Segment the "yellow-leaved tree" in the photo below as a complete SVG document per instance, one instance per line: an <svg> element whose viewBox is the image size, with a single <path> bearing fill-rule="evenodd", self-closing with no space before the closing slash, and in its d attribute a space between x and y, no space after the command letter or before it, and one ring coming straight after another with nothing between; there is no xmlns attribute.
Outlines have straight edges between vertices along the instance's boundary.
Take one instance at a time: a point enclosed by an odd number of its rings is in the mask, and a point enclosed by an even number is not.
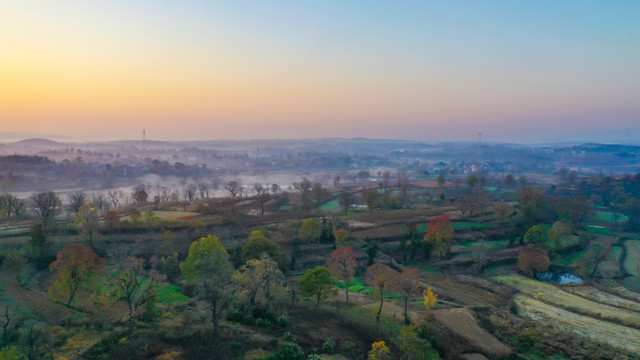
<svg viewBox="0 0 640 360"><path fill-rule="evenodd" d="M391 359L391 352L389 348L384 341L379 341L373 343L368 355L368 360L387 360Z"/></svg>

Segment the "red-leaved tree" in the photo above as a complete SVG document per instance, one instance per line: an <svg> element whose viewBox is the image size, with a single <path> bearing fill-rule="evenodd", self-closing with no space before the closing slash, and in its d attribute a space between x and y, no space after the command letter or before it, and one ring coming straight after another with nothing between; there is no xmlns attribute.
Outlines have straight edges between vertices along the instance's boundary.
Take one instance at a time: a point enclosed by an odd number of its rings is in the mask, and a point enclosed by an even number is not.
<svg viewBox="0 0 640 360"><path fill-rule="evenodd" d="M106 260L99 257L92 249L85 247L80 243L66 245L57 255L56 260L49 266L51 271L55 273L55 278L54 282L48 291L51 297L55 300L61 301L66 298L67 306L70 306L73 301L78 290L83 287L88 287L98 276L103 274L106 266Z"/></svg>
<svg viewBox="0 0 640 360"><path fill-rule="evenodd" d="M329 258L327 260L328 267L334 278L342 280L345 284L346 301L349 302L349 285L353 280L357 263L355 254L352 248L348 247L342 247L333 251Z"/></svg>

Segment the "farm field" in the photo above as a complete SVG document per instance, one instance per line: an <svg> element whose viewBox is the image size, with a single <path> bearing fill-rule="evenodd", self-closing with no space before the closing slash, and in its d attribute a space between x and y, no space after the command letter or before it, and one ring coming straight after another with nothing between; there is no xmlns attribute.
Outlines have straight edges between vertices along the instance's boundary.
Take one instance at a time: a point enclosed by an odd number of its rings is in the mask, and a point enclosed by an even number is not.
<svg viewBox="0 0 640 360"><path fill-rule="evenodd" d="M536 321L542 321L563 332L574 333L588 338L594 341L607 344L621 350L636 354L640 353L640 330L635 329L599 320L586 316L573 313L531 298L522 294L516 294L513 299L519 315L528 317Z"/></svg>
<svg viewBox="0 0 640 360"><path fill-rule="evenodd" d="M190 216L196 216L200 214L195 212L181 211L154 211L153 213L155 217L157 217L163 220L172 220ZM130 220L130 216L128 215L123 217L122 216L121 220Z"/></svg>
<svg viewBox="0 0 640 360"><path fill-rule="evenodd" d="M498 340L496 337L480 327L479 326L474 316L468 308L455 308L453 309L448 309L434 310L433 313L434 318L454 333L467 341L474 346L485 355L491 358L503 358L508 356L513 352L508 346Z"/></svg>
<svg viewBox="0 0 640 360"><path fill-rule="evenodd" d="M498 276L493 279L499 282L511 286L523 293L527 295L555 306L561 307L567 310L607 320L624 324L635 327L640 327L640 313L633 311L612 306L598 303L564 291L553 285L541 282L518 275L512 275L508 276Z"/></svg>

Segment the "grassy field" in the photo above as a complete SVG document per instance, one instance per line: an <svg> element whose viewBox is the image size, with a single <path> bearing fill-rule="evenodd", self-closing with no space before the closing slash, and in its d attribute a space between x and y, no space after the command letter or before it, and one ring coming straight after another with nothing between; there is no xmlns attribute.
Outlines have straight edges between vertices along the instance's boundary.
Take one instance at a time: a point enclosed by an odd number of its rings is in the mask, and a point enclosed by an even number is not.
<svg viewBox="0 0 640 360"><path fill-rule="evenodd" d="M612 278L624 275L621 269L621 261L622 248L619 246L613 246L610 253L606 260L601 263L598 268L598 273L603 277L608 278Z"/></svg>
<svg viewBox="0 0 640 360"><path fill-rule="evenodd" d="M493 227L493 224L474 222L462 222L460 223L453 223L451 224L454 229L479 228ZM428 224L423 226L418 226L416 227L417 231L421 232L425 232L428 228ZM402 231L407 231L406 227L402 227Z"/></svg>
<svg viewBox="0 0 640 360"><path fill-rule="evenodd" d="M496 240L494 241L485 241L484 243L486 247L491 248L501 247L505 246L510 242L507 240ZM466 248L470 248L480 246L481 242L465 242L458 245Z"/></svg>
<svg viewBox="0 0 640 360"><path fill-rule="evenodd" d="M640 276L640 240L628 240L623 243L626 251L626 257L623 265L626 272L631 275L636 276Z"/></svg>
<svg viewBox="0 0 640 360"><path fill-rule="evenodd" d="M337 198L323 204L320 206L320 210L325 211L338 211L342 208L341 207L339 203L339 199Z"/></svg>
<svg viewBox="0 0 640 360"><path fill-rule="evenodd" d="M507 276L500 276L493 278L497 281L515 288L521 292L531 297L555 306L561 307L567 310L586 315L635 327L640 327L640 313L603 304L598 303L564 291L557 287L548 283L544 283L517 275L509 275Z"/></svg>
<svg viewBox="0 0 640 360"><path fill-rule="evenodd" d="M528 317L536 321L542 321L548 324L563 332L574 333L588 338L596 342L607 344L618 349L635 354L640 353L640 330L630 328L577 314L540 302L522 294L516 294L513 299L519 315Z"/></svg>
<svg viewBox="0 0 640 360"><path fill-rule="evenodd" d="M589 225L591 226L586 226L586 231L597 235L610 236L614 236L614 234L608 229L604 227L600 226L593 226Z"/></svg>
<svg viewBox="0 0 640 360"><path fill-rule="evenodd" d="M601 222L610 223L619 223L628 222L629 218L625 215L620 213L607 212L603 211L597 211L595 216L586 218L589 221Z"/></svg>

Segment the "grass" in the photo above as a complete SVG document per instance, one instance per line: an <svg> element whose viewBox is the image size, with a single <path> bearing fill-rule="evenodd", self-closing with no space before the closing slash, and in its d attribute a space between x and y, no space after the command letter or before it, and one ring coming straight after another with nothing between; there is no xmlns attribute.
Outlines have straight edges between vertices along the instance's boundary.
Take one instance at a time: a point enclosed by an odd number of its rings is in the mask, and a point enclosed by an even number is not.
<svg viewBox="0 0 640 360"><path fill-rule="evenodd" d="M606 278L612 278L624 275L621 269L621 263L620 261L622 252L622 248L619 246L613 246L607 258L599 265L598 269L598 273L602 276Z"/></svg>
<svg viewBox="0 0 640 360"><path fill-rule="evenodd" d="M640 293L640 277L638 276L631 276L626 278L622 281L625 288L637 293Z"/></svg>
<svg viewBox="0 0 640 360"><path fill-rule="evenodd" d="M0 231L0 236L4 236L18 234L26 232L30 231L29 230L28 228L15 228L17 229L12 229L4 230Z"/></svg>
<svg viewBox="0 0 640 360"><path fill-rule="evenodd" d="M640 240L628 240L623 243L626 251L626 257L623 264L624 270L629 274L635 276L640 276Z"/></svg>
<svg viewBox="0 0 640 360"><path fill-rule="evenodd" d="M493 278L497 281L515 288L521 292L531 297L549 304L560 307L573 312L587 315L592 317L624 324L628 326L640 327L640 314L636 312L607 305L598 303L564 291L553 285L517 275L510 275L506 276L500 276Z"/></svg>
<svg viewBox="0 0 640 360"><path fill-rule="evenodd" d="M519 315L530 317L534 320L545 323L570 334L576 334L583 336L600 343L607 344L615 348L635 354L640 353L640 331L638 330L607 322L590 317L577 314L541 302L520 294L516 294L513 299Z"/></svg>
<svg viewBox="0 0 640 360"><path fill-rule="evenodd" d="M360 279L356 277L355 276L353 280L349 285L349 291L352 292L358 292L368 288L364 285L363 285ZM341 281L337 283L337 287L344 289L346 287L343 281Z"/></svg>
<svg viewBox="0 0 640 360"><path fill-rule="evenodd" d="M614 236L614 234L608 229L600 226L596 226L590 225L586 227L586 231L597 235L610 236Z"/></svg>
<svg viewBox="0 0 640 360"><path fill-rule="evenodd" d="M635 311L640 313L640 303L623 298L612 294L608 292L602 291L590 286L579 286L575 287L567 287L566 290L572 293L598 302L610 305Z"/></svg>
<svg viewBox="0 0 640 360"><path fill-rule="evenodd" d="M563 266L573 266L574 262L582 262L586 256L588 252L588 249L584 249L584 250L577 252L559 259L553 261L553 264Z"/></svg>
<svg viewBox="0 0 640 360"><path fill-rule="evenodd" d="M341 207L339 203L339 199L337 198L323 204L320 206L320 210L325 211L337 211L341 210Z"/></svg>
<svg viewBox="0 0 640 360"><path fill-rule="evenodd" d="M191 298L181 293L181 288L173 284L166 283L162 283L158 289L158 302L168 305L175 305L182 304L186 302Z"/></svg>
<svg viewBox="0 0 640 360"><path fill-rule="evenodd" d="M589 220L598 222L611 223L622 223L630 221L627 216L623 214L619 213L608 212L602 211L597 211L595 216L587 218Z"/></svg>
<svg viewBox="0 0 640 360"><path fill-rule="evenodd" d="M494 241L485 241L484 243L487 248L495 248L504 246L508 244L510 242L507 240L496 240ZM470 248L480 246L481 242L465 242L458 245L466 248Z"/></svg>

